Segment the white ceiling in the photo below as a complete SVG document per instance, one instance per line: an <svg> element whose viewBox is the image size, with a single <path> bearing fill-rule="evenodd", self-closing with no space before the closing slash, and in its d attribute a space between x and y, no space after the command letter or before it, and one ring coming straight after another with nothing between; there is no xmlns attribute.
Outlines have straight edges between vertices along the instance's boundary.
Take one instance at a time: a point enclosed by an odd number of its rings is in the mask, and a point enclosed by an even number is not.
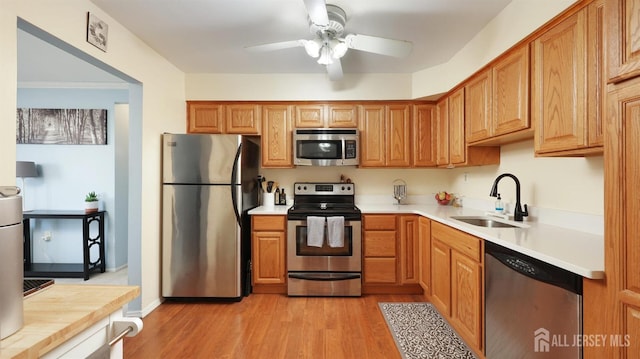
<svg viewBox="0 0 640 359"><path fill-rule="evenodd" d="M243 47L273 42L313 38L309 28L306 8L301 0L90 0L184 72L194 73L321 73L326 70L307 55L302 47L259 53L246 51ZM414 50L407 58L402 59L352 50L341 60L344 73L412 73L447 61L475 36L475 35L512 0L329 0L329 3L342 7L348 15L344 33L356 33L412 41ZM23 31L18 32L18 82L120 82L123 81Z"/></svg>
<svg viewBox="0 0 640 359"><path fill-rule="evenodd" d="M305 54L304 48L294 48L265 53L254 53L244 50L245 46L290 40L311 39L306 8L302 0L91 0L97 5L183 71L187 73L317 73L325 71L324 67ZM339 6L348 14L344 33L356 33L410 41L415 45L409 58L402 59L352 50L343 58L342 66L345 73L410 73L446 62L512 0L327 0L331 4Z"/></svg>

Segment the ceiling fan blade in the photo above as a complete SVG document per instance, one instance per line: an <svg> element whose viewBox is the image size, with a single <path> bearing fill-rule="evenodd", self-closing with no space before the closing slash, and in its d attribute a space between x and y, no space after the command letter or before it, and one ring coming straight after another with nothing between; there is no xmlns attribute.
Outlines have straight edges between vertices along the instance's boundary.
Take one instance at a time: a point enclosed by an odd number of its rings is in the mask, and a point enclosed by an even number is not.
<svg viewBox="0 0 640 359"><path fill-rule="evenodd" d="M271 51L290 48L304 46L304 40L291 40L293 41L288 41L272 43L265 44L252 46L246 46L245 49L249 51L258 52Z"/></svg>
<svg viewBox="0 0 640 359"><path fill-rule="evenodd" d="M329 25L329 20L325 0L304 0L305 5L307 9L308 14L313 24L324 27Z"/></svg>
<svg viewBox="0 0 640 359"><path fill-rule="evenodd" d="M331 81L339 80L343 77L343 73L340 59L334 59L332 63L326 66L329 77Z"/></svg>
<svg viewBox="0 0 640 359"><path fill-rule="evenodd" d="M349 47L357 50L380 54L395 57L404 57L408 56L412 49L412 43L408 41L390 39L358 34L350 34L345 37L345 41Z"/></svg>

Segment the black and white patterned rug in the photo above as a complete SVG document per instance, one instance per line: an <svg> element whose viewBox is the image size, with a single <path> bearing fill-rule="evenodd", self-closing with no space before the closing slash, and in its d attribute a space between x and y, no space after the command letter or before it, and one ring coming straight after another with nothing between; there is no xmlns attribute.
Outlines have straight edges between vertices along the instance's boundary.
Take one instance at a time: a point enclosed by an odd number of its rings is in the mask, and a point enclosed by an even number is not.
<svg viewBox="0 0 640 359"><path fill-rule="evenodd" d="M473 353L433 306L431 303L379 303L380 308L393 336L397 346L403 358L407 359L420 358L465 358L477 358Z"/></svg>

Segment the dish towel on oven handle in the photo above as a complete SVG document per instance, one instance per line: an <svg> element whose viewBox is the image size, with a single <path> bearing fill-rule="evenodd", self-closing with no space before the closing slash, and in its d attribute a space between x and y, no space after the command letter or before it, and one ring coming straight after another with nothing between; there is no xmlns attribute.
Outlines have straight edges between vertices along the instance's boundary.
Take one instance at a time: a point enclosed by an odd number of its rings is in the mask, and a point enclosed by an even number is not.
<svg viewBox="0 0 640 359"><path fill-rule="evenodd" d="M328 241L330 247L337 248L344 247L344 216L334 216L332 217L327 217Z"/></svg>
<svg viewBox="0 0 640 359"><path fill-rule="evenodd" d="M322 247L324 240L325 217L311 216L307 216L307 246L316 247Z"/></svg>

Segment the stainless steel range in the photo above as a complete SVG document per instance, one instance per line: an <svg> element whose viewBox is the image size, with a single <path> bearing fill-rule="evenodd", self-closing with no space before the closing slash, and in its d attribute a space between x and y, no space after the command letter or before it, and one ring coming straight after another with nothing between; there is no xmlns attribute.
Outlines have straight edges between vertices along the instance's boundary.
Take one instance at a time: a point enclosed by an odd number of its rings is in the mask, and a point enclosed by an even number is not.
<svg viewBox="0 0 640 359"><path fill-rule="evenodd" d="M294 183L294 204L288 211L287 259L288 271L288 295L293 296L361 296L362 257L361 212L354 204L355 185L351 183Z"/></svg>

